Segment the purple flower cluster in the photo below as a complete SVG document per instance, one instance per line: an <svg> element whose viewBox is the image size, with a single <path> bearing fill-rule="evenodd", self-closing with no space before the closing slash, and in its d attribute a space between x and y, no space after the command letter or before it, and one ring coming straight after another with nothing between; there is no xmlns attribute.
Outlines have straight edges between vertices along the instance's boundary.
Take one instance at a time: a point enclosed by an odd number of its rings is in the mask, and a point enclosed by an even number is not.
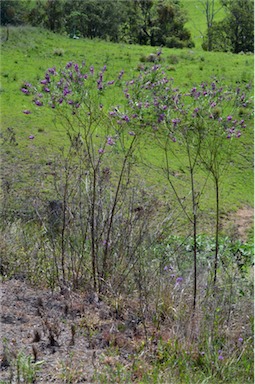
<svg viewBox="0 0 255 384"><path fill-rule="evenodd" d="M210 127L206 129L218 129L219 135L225 134L227 138L240 137L245 126L244 120L238 120L235 113L231 113L227 105L234 100L237 105L242 107L248 105L246 93L239 87L233 92L227 87L222 86L216 78L209 84L204 82L199 85L191 87L188 92L183 93L177 88L173 88L173 79L167 76L159 64L155 64L149 69L143 69L136 78L126 81L123 89L125 100L124 112L120 112L118 107L109 112L109 116L115 119L120 126L125 124L136 125L134 130L137 134L137 127L149 127L157 134L164 130L174 143L178 138L178 134L190 129L192 132L202 126ZM39 89L35 92L30 83L23 83L21 90L23 94L28 95L35 93L33 102L37 107L48 106L53 109L65 105L71 109L72 114L76 114L85 100L89 98L90 92L102 92L108 86L119 85L125 70L121 70L117 76L117 81L106 79L107 68L105 64L96 76L94 65L89 67L85 74L85 62L81 66L70 60L62 70L57 71L55 67L48 68L43 79L40 80ZM23 114L29 114L30 110L24 110ZM163 52L159 51L159 56ZM134 131L129 130L129 134Z"/></svg>
<svg viewBox="0 0 255 384"><path fill-rule="evenodd" d="M115 142L112 137L108 137L107 140L107 145L112 146L116 143Z"/></svg>
<svg viewBox="0 0 255 384"><path fill-rule="evenodd" d="M241 121L235 120L233 120L233 118L230 114L228 117L227 115L226 121L222 120L222 122L224 126L226 131L227 137L229 139L233 137L239 138L241 135L241 129L243 130L246 126L246 124L244 124L244 120L242 119Z"/></svg>
<svg viewBox="0 0 255 384"><path fill-rule="evenodd" d="M21 88L21 92L26 95L30 95L32 86L30 83L26 82L24 82Z"/></svg>
<svg viewBox="0 0 255 384"><path fill-rule="evenodd" d="M94 66L90 66L88 73L84 73L85 69L85 62L80 66L76 63L72 61L69 61L64 68L57 71L55 66L48 68L43 79L39 80L39 88L30 89L32 87L30 83L24 83L21 89L22 93L26 95L34 94L33 102L38 107L49 105L48 106L53 109L63 104L67 105L71 107L72 114L76 114L76 112L80 107L83 102L85 97L89 97L89 93L97 89L97 91L102 91L106 86L115 84L114 80L104 82L104 73L108 70L105 64L100 72L97 79L95 77L95 71ZM118 77L122 77L124 71L122 71ZM30 113L24 111L25 115Z"/></svg>

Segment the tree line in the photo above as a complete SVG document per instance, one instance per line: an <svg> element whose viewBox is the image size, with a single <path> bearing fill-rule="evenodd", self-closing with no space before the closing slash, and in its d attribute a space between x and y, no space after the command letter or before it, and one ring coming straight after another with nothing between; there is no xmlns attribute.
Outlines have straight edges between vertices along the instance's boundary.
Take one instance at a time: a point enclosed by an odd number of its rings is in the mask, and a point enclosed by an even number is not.
<svg viewBox="0 0 255 384"><path fill-rule="evenodd" d="M114 42L156 46L165 46L171 48L190 48L194 47L190 32L185 25L188 20L184 2L180 0L92 0L4 0L1 4L1 25L11 25L27 24L44 27L54 32L67 34L71 37L99 38ZM224 9L225 16L220 22L216 22L214 17L218 11L213 0L198 0L197 4L201 6L201 16L206 18L207 30L202 46L204 50L213 51L230 51L234 53L254 51L254 4L252 0L220 0L220 8Z"/></svg>

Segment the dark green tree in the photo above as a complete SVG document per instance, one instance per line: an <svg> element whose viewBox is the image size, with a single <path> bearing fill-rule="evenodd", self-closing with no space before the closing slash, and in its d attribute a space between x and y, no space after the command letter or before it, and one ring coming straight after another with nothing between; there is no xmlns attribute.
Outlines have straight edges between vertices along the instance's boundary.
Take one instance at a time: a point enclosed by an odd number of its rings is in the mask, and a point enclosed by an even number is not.
<svg viewBox="0 0 255 384"><path fill-rule="evenodd" d="M157 15L156 22L157 27L155 40L157 45L163 45L171 48L174 47L179 48L190 47L190 48L194 46L194 44L191 40L191 34L184 26L187 21L187 16L185 12L182 8L179 0L158 0L156 6Z"/></svg>
<svg viewBox="0 0 255 384"><path fill-rule="evenodd" d="M190 34L184 27L187 20L184 10L181 7L179 0L109 0L105 1L99 0L26 0L31 5L26 8L26 15L28 22L34 26L41 26L49 29L55 32L65 32L72 36L77 35L90 38L99 38L116 42L137 43L135 44L156 46L160 45L180 48L193 46ZM15 20L16 5L27 3L5 0L2 14L3 24L10 20Z"/></svg>
<svg viewBox="0 0 255 384"><path fill-rule="evenodd" d="M36 0L33 7L28 14L28 22L33 26L40 26L44 27L46 26L46 22L47 16L45 10L45 1L41 0Z"/></svg>
<svg viewBox="0 0 255 384"><path fill-rule="evenodd" d="M122 31L124 30L129 37L131 42L143 45L149 45L153 46L158 45L181 48L195 46L191 41L191 36L184 26L187 20L185 12L181 7L179 0L133 0L128 3L127 16Z"/></svg>
<svg viewBox="0 0 255 384"><path fill-rule="evenodd" d="M226 20L227 26L228 24L229 37L231 41L232 52L237 53L242 51L245 52L249 51L254 52L254 2L251 0L232 0L234 1L229 1L226 5L228 13Z"/></svg>
<svg viewBox="0 0 255 384"><path fill-rule="evenodd" d="M110 0L106 1L94 0L77 0L73 1L67 0L64 7L64 11L66 23L66 31L71 34L78 33L83 37L96 38L96 37L106 39L117 42L119 39L119 26L122 20L121 3L119 0Z"/></svg>
<svg viewBox="0 0 255 384"><path fill-rule="evenodd" d="M29 1L7 0L5 0L0 2L0 21L1 25L9 25L7 24L18 25L24 23L26 20L27 8L29 5Z"/></svg>
<svg viewBox="0 0 255 384"><path fill-rule="evenodd" d="M27 16L29 23L34 26L41 26L49 29L54 32L62 32L64 28L65 24L65 16L63 10L65 0L35 0L34 5L30 11Z"/></svg>
<svg viewBox="0 0 255 384"><path fill-rule="evenodd" d="M226 13L226 17L222 21L213 23L212 27L207 31L207 35L202 46L204 50L208 50L209 42L210 39L210 49L216 51L230 51L234 53L245 52L254 52L254 2L251 0L223 0L222 3Z"/></svg>
<svg viewBox="0 0 255 384"><path fill-rule="evenodd" d="M64 3L63 0L47 0L45 4L46 19L45 23L47 28L55 32L59 32L61 31L64 24L64 20L63 7Z"/></svg>

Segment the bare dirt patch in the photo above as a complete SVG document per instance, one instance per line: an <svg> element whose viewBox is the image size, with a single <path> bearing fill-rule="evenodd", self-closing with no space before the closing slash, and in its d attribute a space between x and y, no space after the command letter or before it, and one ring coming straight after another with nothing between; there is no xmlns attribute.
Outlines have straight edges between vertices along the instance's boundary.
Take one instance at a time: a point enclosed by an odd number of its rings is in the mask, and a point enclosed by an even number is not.
<svg viewBox="0 0 255 384"><path fill-rule="evenodd" d="M132 353L134 337L139 337L139 325L134 322L133 328L128 325L132 323L132 318L119 318L110 306L99 300L94 293L80 294L67 291L56 293L32 287L22 281L13 279L1 283L1 339L0 383L15 383L16 368L13 363L21 351L26 355L37 361L44 361L40 371L37 376L39 383L84 383L100 382L96 379L98 372L109 362L105 352L110 345L119 347L121 352L118 357L122 362ZM9 381L12 376L14 381Z"/></svg>
<svg viewBox="0 0 255 384"><path fill-rule="evenodd" d="M238 211L233 214L229 216L228 220L232 225L232 227L236 234L239 239L246 241L248 236L248 232L252 227L254 223L254 208L250 207L243 207L239 209L238 210Z"/></svg>

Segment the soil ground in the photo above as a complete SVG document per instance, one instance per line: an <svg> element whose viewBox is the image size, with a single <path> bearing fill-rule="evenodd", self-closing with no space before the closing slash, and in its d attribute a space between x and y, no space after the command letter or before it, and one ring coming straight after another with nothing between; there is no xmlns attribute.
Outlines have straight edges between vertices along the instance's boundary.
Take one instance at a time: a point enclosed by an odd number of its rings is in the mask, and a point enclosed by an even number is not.
<svg viewBox="0 0 255 384"><path fill-rule="evenodd" d="M139 327L132 327L132 319L127 317L126 319L117 319L111 308L97 298L96 294L79 294L63 290L57 293L32 287L25 282L20 280L12 279L1 283L1 333L2 337L0 371L0 383L16 383L15 379L16 369L11 363L17 357L17 353L21 351L26 355L30 355L33 360L44 361L39 373L37 382L46 383L92 383L99 382L94 378L106 364L112 364L105 352L109 345L118 345L121 350L119 357L124 362L126 356L133 352L132 341L134 334L139 335ZM119 333L118 328L127 330ZM66 381L66 377L70 377L70 381ZM13 374L13 381L9 381Z"/></svg>

